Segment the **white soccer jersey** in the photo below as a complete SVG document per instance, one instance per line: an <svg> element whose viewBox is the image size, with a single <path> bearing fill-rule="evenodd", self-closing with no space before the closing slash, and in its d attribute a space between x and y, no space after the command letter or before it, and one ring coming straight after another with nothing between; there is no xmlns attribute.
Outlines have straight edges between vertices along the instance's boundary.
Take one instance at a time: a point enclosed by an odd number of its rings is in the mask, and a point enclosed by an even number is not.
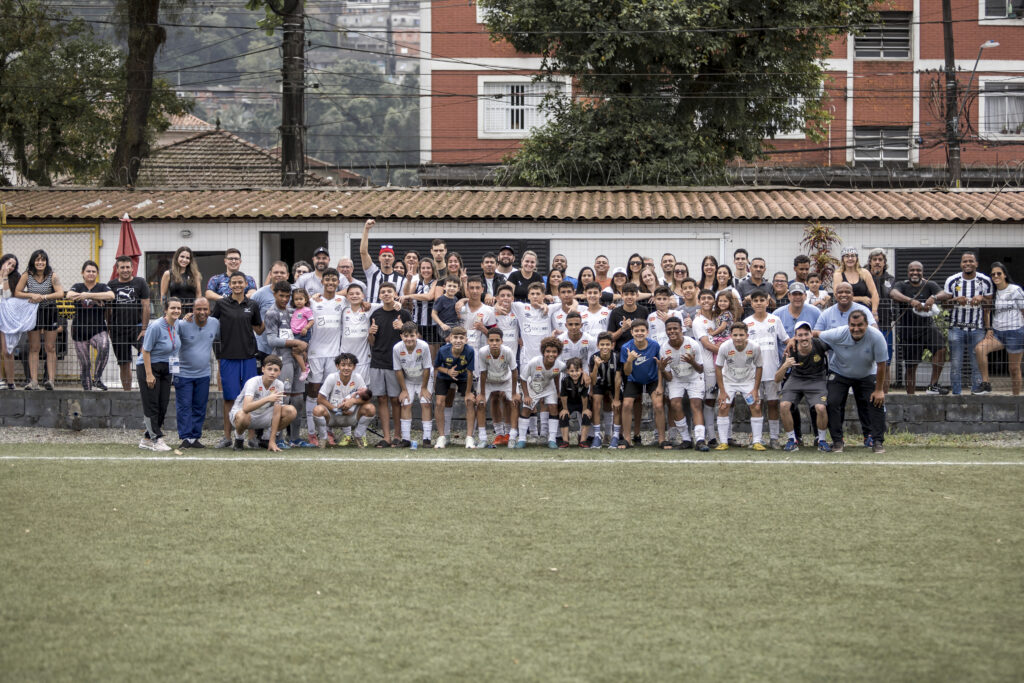
<svg viewBox="0 0 1024 683"><path fill-rule="evenodd" d="M479 321L487 328L497 326L497 320L493 308L483 304L475 311L471 311L468 302L459 312L462 326L467 330L467 344L476 351L487 346L487 337L485 333L475 329L474 324Z"/></svg>
<svg viewBox="0 0 1024 683"><path fill-rule="evenodd" d="M325 381L320 388L319 394L327 398L331 405L337 408L341 403L360 389L366 387L365 381L359 373L353 372L348 383L342 383L340 377L340 373L335 372L328 375ZM352 406L346 413L350 414L357 410L357 406Z"/></svg>
<svg viewBox="0 0 1024 683"><path fill-rule="evenodd" d="M370 356L370 350L368 336L371 314L381 306L381 304L371 304L367 311L355 311L350 306L346 306L342 313L341 351L354 354L358 360L359 365L369 364Z"/></svg>
<svg viewBox="0 0 1024 683"><path fill-rule="evenodd" d="M594 312L590 311L589 308L581 308L580 311L582 322L582 330L585 334L589 334L596 337L600 332L607 331L608 325L608 318L611 311L607 307L601 306L598 311Z"/></svg>
<svg viewBox="0 0 1024 683"><path fill-rule="evenodd" d="M562 352L559 358L563 363L574 357L581 359L584 368L588 367L590 356L597 351L597 342L595 336L584 334L574 342L569 337L568 332L563 332L557 337L562 346Z"/></svg>
<svg viewBox="0 0 1024 683"><path fill-rule="evenodd" d="M496 314L497 327L502 331L503 337L503 345L508 347L516 351L519 347L520 330L519 329L519 318L513 309L506 315Z"/></svg>
<svg viewBox="0 0 1024 683"><path fill-rule="evenodd" d="M660 349L659 358L668 360L666 368L671 375L673 380L688 381L698 376L697 370L688 362L682 359L684 355L691 354L699 363L702 357L702 346L691 337L684 336L682 344L678 349L671 346L671 342L666 342Z"/></svg>
<svg viewBox="0 0 1024 683"><path fill-rule="evenodd" d="M284 383L278 379L273 381L269 388L264 386L262 374L248 379L235 400L230 413L236 414L243 409L246 395L254 400L260 400L266 397L275 389L279 393L284 394ZM273 402L269 402L249 414L253 422L261 420L272 414L274 406Z"/></svg>
<svg viewBox="0 0 1024 683"><path fill-rule="evenodd" d="M699 342L706 336L710 342L710 337L709 330L714 329L713 321L705 316L701 313L697 313L692 321L692 333L691 337ZM707 349L701 344L702 354L703 352L702 364L705 368L705 372L713 374L714 355L711 351Z"/></svg>
<svg viewBox="0 0 1024 683"><path fill-rule="evenodd" d="M557 396L560 378L565 366L563 362L557 359L550 369L544 367L543 355L537 355L521 370L521 376L526 382L530 393L533 398L544 395Z"/></svg>
<svg viewBox="0 0 1024 683"><path fill-rule="evenodd" d="M738 385L753 384L757 367L763 367L762 353L759 346L749 341L741 352L737 350L731 339L724 342L721 346L717 356L716 365L722 369L723 379L727 384Z"/></svg>
<svg viewBox="0 0 1024 683"><path fill-rule="evenodd" d="M560 301L549 305L548 310L548 315L550 320L553 333L559 333L565 330L565 321L569 311L563 310L563 306ZM577 306L577 313L579 311Z"/></svg>
<svg viewBox="0 0 1024 683"><path fill-rule="evenodd" d="M665 327L665 322L659 316L657 311L649 314L647 318L648 328L648 338L657 341L660 347L668 343L668 336ZM669 317L675 316L675 311L666 311Z"/></svg>
<svg viewBox="0 0 1024 683"><path fill-rule="evenodd" d="M531 358L540 355L540 342L552 334L550 316L539 308L528 303L515 302L511 305L518 318L523 347L522 358Z"/></svg>
<svg viewBox="0 0 1024 683"><path fill-rule="evenodd" d="M487 371L487 384L501 384L510 381L512 371L517 368L515 352L507 346L503 345L500 349L497 357L493 356L489 348L485 349L476 356L477 374Z"/></svg>
<svg viewBox="0 0 1024 683"><path fill-rule="evenodd" d="M780 365L778 349L784 346L789 337L780 319L769 313L764 321L757 321L752 315L742 321L747 325L749 341L759 346L762 352L763 376L766 381L773 381L774 376Z"/></svg>
<svg viewBox="0 0 1024 683"><path fill-rule="evenodd" d="M348 306L347 300L339 294L330 300L322 297L320 301L310 300L309 305L315 317L315 323L311 330L311 335L308 350L308 358L334 358L340 353L341 345L341 330L342 310Z"/></svg>
<svg viewBox="0 0 1024 683"><path fill-rule="evenodd" d="M423 374L429 374L432 368L432 362L429 344L421 339L417 339L412 352L408 349L404 341L399 341L393 348L393 367L395 371L401 370L408 381L415 383L422 383Z"/></svg>

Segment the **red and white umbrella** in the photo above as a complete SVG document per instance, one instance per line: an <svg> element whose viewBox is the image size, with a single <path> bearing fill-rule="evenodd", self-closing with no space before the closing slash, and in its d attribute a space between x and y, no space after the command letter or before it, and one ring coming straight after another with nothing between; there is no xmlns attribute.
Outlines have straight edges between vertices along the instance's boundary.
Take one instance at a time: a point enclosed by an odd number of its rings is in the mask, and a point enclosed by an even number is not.
<svg viewBox="0 0 1024 683"><path fill-rule="evenodd" d="M121 220L121 225L118 248L115 257L127 256L131 257L133 266L132 273L133 277L138 274L139 261L142 253L136 238L132 225L132 221L126 212ZM116 259L110 280L117 279Z"/></svg>

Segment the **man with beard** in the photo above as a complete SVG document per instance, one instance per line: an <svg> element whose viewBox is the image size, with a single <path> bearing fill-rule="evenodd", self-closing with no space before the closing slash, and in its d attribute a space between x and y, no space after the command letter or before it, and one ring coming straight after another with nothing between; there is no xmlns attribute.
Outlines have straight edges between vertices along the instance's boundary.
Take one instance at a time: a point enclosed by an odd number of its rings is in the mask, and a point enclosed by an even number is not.
<svg viewBox="0 0 1024 683"><path fill-rule="evenodd" d="M371 303L381 303L380 292L383 283L391 283L396 291L401 291L404 284L404 277L394 269L395 255L393 244L381 244L378 257L379 265L374 264L369 252L368 246L369 232L376 224L374 219L369 219L365 222L360 244L361 264L367 279L366 299Z"/></svg>
<svg viewBox="0 0 1024 683"><path fill-rule="evenodd" d="M310 297L316 294L322 294L324 290L322 281L324 272L330 267L330 256L326 247L321 246L316 249L312 257L313 271L298 278L295 283L294 288L301 288L306 290ZM347 281L342 281L341 286L347 286Z"/></svg>
<svg viewBox="0 0 1024 683"><path fill-rule="evenodd" d="M951 358L951 390L954 395L961 395L963 354L966 350L970 357L971 369L971 385L973 394L988 393L981 391L981 376L974 350L985 336L983 312L985 305L991 301L994 290L994 285L989 277L977 272L977 256L972 252L965 252L961 259L961 272L947 278L944 288L946 299L953 299L954 305L950 319L949 339Z"/></svg>
<svg viewBox="0 0 1024 683"><path fill-rule="evenodd" d="M897 359L901 358L906 364L907 395L916 393L916 371L924 350L928 349L932 354L932 365L931 380L925 393L939 395L949 394L949 390L939 386L939 380L946 357L945 341L934 320L933 307L935 303L949 298L938 283L923 278L923 263L915 261L908 264L908 279L895 284L888 293L892 300L899 305L894 312L897 322Z"/></svg>
<svg viewBox="0 0 1024 683"><path fill-rule="evenodd" d="M498 288L507 281L505 277L496 271L497 265L497 258L493 252L488 252L483 255L481 262L482 277L485 285L484 299L484 303L489 306L493 306L495 302Z"/></svg>
<svg viewBox="0 0 1024 683"><path fill-rule="evenodd" d="M505 245L498 252L496 272L501 275L507 280L511 274L515 273L518 269L514 266L515 252L511 245Z"/></svg>

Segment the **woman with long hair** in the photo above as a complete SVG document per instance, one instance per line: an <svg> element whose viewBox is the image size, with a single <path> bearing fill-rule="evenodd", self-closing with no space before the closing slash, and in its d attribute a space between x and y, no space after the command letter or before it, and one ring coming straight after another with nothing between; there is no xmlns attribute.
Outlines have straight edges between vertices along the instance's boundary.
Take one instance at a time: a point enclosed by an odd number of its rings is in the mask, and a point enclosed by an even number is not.
<svg viewBox="0 0 1024 683"><path fill-rule="evenodd" d="M419 327L420 337L430 345L431 353L435 354L440 345L441 340L438 334L438 328L434 325L431 315L434 301L442 291L437 285L437 276L436 267L432 258L426 257L418 261L418 278L407 277L403 286L403 302L412 302L412 319Z"/></svg>
<svg viewBox="0 0 1024 683"><path fill-rule="evenodd" d="M458 280L460 284L459 291L457 295L458 298L465 298L466 284L468 279L468 275L465 269L464 260L458 252L451 251L446 254L446 261L441 273L438 274L438 279L442 280L446 277L452 277Z"/></svg>
<svg viewBox="0 0 1024 683"><path fill-rule="evenodd" d="M13 298L21 275L18 271L19 262L15 255L8 253L0 257L0 305L5 305L7 301ZM14 372L13 349L8 347L6 335L0 331L0 389L15 389L15 377Z"/></svg>
<svg viewBox="0 0 1024 683"><path fill-rule="evenodd" d="M545 289L545 303L551 303L558 301L558 288L564 278L564 274L561 269L555 268L550 270L546 278Z"/></svg>
<svg viewBox="0 0 1024 683"><path fill-rule="evenodd" d="M727 264L722 264L717 267L715 275L715 285L712 289L716 295L722 292L730 292L737 302L741 301L740 293L732 286L733 278L733 274L731 269ZM742 321L742 316L738 320Z"/></svg>
<svg viewBox="0 0 1024 683"><path fill-rule="evenodd" d="M576 297L579 301L586 301L585 290L586 285L596 280L596 274L593 268L589 266L585 266L580 269L577 276Z"/></svg>
<svg viewBox="0 0 1024 683"><path fill-rule="evenodd" d="M624 268L616 268L613 272L610 285L603 290L601 299L603 305L609 306L617 306L622 304L622 287L628 282L628 277Z"/></svg>
<svg viewBox="0 0 1024 683"><path fill-rule="evenodd" d="M672 277L670 284L670 288L675 296L677 297L679 302L683 302L682 281L690 277L688 267L685 262L679 261L673 266Z"/></svg>
<svg viewBox="0 0 1024 683"><path fill-rule="evenodd" d="M989 353L1003 348L1007 350L1009 370L1013 395L1020 395L1022 387L1022 375L1021 364L1024 353L1024 290L1013 282L1004 264L1000 262L994 262L991 267L990 274L995 290L991 309L986 309L986 334L982 341L975 347L975 353L982 376L982 382L977 393L991 391L987 358Z"/></svg>
<svg viewBox="0 0 1024 683"><path fill-rule="evenodd" d="M632 253L627 261L626 272L628 281L635 283L642 290L642 284L640 276L642 270L644 266L644 261L642 256L637 253Z"/></svg>
<svg viewBox="0 0 1024 683"><path fill-rule="evenodd" d="M15 291L15 296L40 304L37 311L36 327L28 333L29 347L29 370L30 378L25 386L25 390L39 390L38 367L41 342L45 346L47 378L42 386L47 390L53 390L56 372L56 344L58 320L56 300L64 298L65 293L57 275L53 271L47 254L42 248L31 253L25 273L20 278Z"/></svg>
<svg viewBox="0 0 1024 683"><path fill-rule="evenodd" d="M701 273L697 279L698 291L706 289L714 291L716 284L716 273L718 266L717 258L712 255L706 255L702 261L701 268Z"/></svg>
<svg viewBox="0 0 1024 683"><path fill-rule="evenodd" d="M175 297L169 297L164 307L164 316L150 323L144 336L141 353L138 358L136 366L144 415L145 434L139 445L141 449L160 451L172 450L163 440L162 425L168 408L170 391L174 375L178 373L179 356L181 352L181 341L179 331L179 320L181 316L181 302Z"/></svg>
<svg viewBox="0 0 1024 683"><path fill-rule="evenodd" d="M514 300L524 302L528 300L528 294L529 286L536 282L544 285L544 278L536 271L538 260L536 252L528 250L522 253L520 269L509 276L507 282L515 288L514 293Z"/></svg>
<svg viewBox="0 0 1024 683"><path fill-rule="evenodd" d="M109 339L105 317L106 302L115 300L115 295L105 283L98 282L99 268L95 261L87 260L82 267L82 282L74 284L66 296L75 303L75 313L71 328L71 334L80 366L80 379L84 390L106 391L107 389L101 378L107 362L109 351ZM91 348L96 350L95 372L91 372Z"/></svg>
<svg viewBox="0 0 1024 683"><path fill-rule="evenodd" d="M878 319L879 296L874 279L869 271L860 265L858 250L854 247L845 247L841 253L842 268L838 274L839 278L838 282L847 282L853 287L854 301L870 308L874 317Z"/></svg>
<svg viewBox="0 0 1024 683"><path fill-rule="evenodd" d="M640 273L640 280L638 301L646 302L652 299L655 289L660 286L660 279L656 271L653 266L644 266Z"/></svg>
<svg viewBox="0 0 1024 683"><path fill-rule="evenodd" d="M202 277L191 249L186 246L181 246L175 252L171 260L170 267L162 274L160 287L161 301L165 301L170 296L180 298L184 315L191 313L194 300L202 296Z"/></svg>

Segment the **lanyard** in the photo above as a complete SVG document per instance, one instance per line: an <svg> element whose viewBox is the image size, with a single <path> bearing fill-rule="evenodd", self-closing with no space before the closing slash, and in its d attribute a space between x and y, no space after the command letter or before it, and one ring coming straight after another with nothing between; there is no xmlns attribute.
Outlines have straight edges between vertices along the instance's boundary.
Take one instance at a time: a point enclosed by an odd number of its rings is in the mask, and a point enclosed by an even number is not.
<svg viewBox="0 0 1024 683"><path fill-rule="evenodd" d="M176 349L175 343L175 337L172 326L165 321L165 325L171 342L172 349L171 350L172 354Z"/></svg>

